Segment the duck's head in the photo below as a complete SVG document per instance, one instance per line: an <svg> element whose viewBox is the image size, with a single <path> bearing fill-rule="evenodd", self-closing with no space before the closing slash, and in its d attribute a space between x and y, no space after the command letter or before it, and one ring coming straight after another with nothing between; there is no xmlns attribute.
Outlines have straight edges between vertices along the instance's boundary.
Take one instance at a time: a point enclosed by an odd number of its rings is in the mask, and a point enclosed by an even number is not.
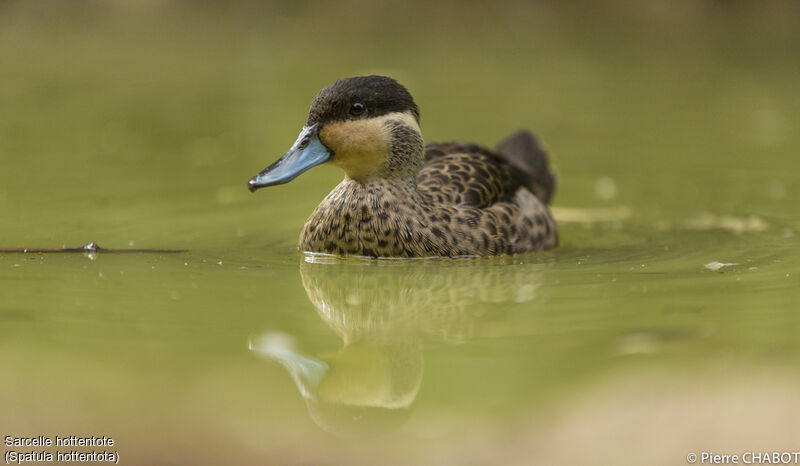
<svg viewBox="0 0 800 466"><path fill-rule="evenodd" d="M285 155L251 179L247 185L251 191L263 187L286 183L312 167L328 162L342 169L348 178L360 181L372 178L415 178L423 159L423 141L419 125L419 111L412 97L406 88L392 78L372 75L338 80L324 89L313 99L307 120L296 141Z"/></svg>

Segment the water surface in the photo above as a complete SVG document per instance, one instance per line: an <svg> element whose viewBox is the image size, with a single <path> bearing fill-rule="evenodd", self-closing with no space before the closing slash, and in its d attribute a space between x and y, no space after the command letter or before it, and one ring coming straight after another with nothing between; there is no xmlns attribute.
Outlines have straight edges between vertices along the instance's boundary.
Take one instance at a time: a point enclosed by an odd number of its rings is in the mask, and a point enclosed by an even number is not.
<svg viewBox="0 0 800 466"><path fill-rule="evenodd" d="M339 464L409 463L683 464L687 452L798 449L800 330L800 215L798 26L781 4L769 10L682 6L657 14L645 9L579 10L545 5L391 10L362 6L360 27L343 28L326 19L343 13L320 5L278 5L243 11L190 10L167 6L58 11L12 3L0 6L0 194L2 247L74 247L94 241L107 248L185 248L175 254L0 254L0 430L5 435L105 435L115 438L123 461L132 464L296 463ZM431 140L465 138L491 145L521 125L535 130L549 147L560 180L554 206L562 241L557 250L508 258L417 261L380 261L299 255L294 248L305 217L342 176L333 168L320 166L287 185L249 194L247 179L282 154L295 138L314 93L335 78L367 72L390 73L408 85L421 107L423 133ZM324 42L302 34L299 28L325 34Z"/></svg>

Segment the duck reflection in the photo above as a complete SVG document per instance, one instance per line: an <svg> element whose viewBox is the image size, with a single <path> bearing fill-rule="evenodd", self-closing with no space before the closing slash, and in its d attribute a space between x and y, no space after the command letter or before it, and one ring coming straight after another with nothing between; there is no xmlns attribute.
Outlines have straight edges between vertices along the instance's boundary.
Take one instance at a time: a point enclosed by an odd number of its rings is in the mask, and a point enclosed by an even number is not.
<svg viewBox="0 0 800 466"><path fill-rule="evenodd" d="M342 339L343 345L336 352L311 356L298 351L291 336L280 333L266 333L251 343L251 350L284 366L294 380L315 422L325 430L344 435L391 430L406 419L422 384L424 368L423 347L431 343L460 343L476 337L506 333L505 317L510 308L509 303L526 303L534 300L539 282L537 275L543 264L508 263L510 259L494 260L385 261L342 259L315 255L305 257L299 268L303 285L320 318Z"/></svg>

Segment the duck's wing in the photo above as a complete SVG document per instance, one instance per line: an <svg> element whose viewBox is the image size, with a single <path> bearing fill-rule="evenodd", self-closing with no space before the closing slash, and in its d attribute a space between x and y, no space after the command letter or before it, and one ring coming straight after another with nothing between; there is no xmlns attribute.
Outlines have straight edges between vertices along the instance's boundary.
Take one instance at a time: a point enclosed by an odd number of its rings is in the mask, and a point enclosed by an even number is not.
<svg viewBox="0 0 800 466"><path fill-rule="evenodd" d="M549 168L546 154L534 136L525 130L512 135L498 145L497 151L492 151L476 144L461 142L427 143L425 161L417 180L420 191L429 195L438 202L472 206L478 208L488 207L498 202L510 202L520 187L526 187L544 203L548 202L553 192L554 178Z"/></svg>

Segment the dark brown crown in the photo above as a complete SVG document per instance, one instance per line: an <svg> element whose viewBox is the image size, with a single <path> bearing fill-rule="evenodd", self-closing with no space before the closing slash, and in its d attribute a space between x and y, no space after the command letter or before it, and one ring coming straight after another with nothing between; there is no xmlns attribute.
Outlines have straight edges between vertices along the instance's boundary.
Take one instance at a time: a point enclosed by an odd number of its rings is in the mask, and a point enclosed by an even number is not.
<svg viewBox="0 0 800 466"><path fill-rule="evenodd" d="M412 97L406 88L390 77L372 75L368 76L355 77L339 80L321 90L312 102L306 126L316 123L324 124L331 121L341 121L353 118L374 117L390 113L410 111L419 122L419 110ZM366 106L366 111L362 114L357 116L351 115L351 107L356 103L361 103Z"/></svg>

